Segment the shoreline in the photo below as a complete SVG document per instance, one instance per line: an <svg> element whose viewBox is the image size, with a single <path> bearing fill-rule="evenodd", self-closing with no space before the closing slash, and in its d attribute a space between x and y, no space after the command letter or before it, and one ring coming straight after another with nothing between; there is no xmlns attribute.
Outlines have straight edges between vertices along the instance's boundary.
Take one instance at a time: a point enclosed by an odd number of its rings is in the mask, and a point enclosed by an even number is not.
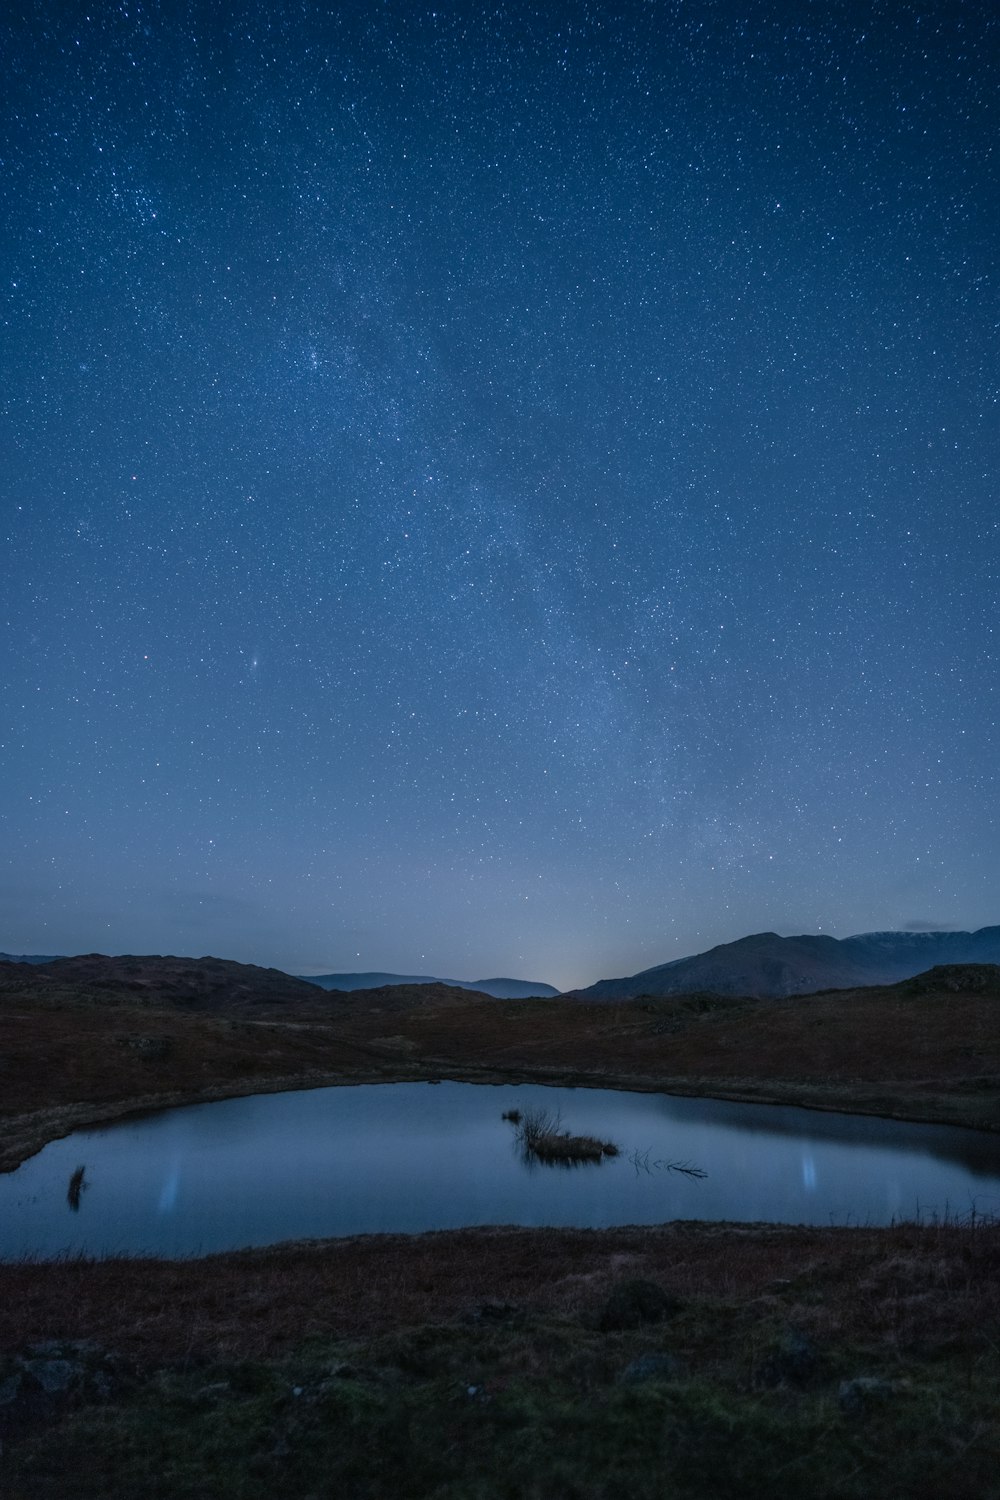
<svg viewBox="0 0 1000 1500"><path fill-rule="evenodd" d="M502 1087L535 1086L602 1089L785 1107L889 1120L899 1123L926 1124L973 1130L987 1134L1000 1134L1000 1121L983 1117L981 1102L964 1093L924 1095L925 1105L911 1095L894 1096L875 1086L815 1085L788 1080L663 1078L647 1075L583 1072L577 1069L476 1067L472 1065L432 1067L433 1059L408 1068L402 1063L344 1074L343 1070L236 1080L192 1090L172 1090L102 1102L58 1105L0 1119L0 1174L12 1173L51 1143L73 1133L160 1111L255 1095L375 1084L453 1082Z"/></svg>

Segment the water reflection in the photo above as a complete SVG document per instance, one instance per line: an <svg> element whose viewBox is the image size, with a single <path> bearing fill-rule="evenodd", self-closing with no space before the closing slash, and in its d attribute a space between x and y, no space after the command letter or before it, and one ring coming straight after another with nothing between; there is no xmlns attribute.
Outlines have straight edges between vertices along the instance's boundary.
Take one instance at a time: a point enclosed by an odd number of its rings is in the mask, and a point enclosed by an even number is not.
<svg viewBox="0 0 1000 1500"><path fill-rule="evenodd" d="M180 1157L175 1155L173 1163L169 1170L160 1193L159 1202L159 1213L164 1214L172 1212L176 1206L180 1185L181 1170Z"/></svg>
<svg viewBox="0 0 1000 1500"><path fill-rule="evenodd" d="M813 1140L870 1146L879 1141L890 1143L893 1150L933 1156L948 1162L961 1162L971 1172L991 1177L997 1172L998 1136L990 1132L957 1127L895 1121L887 1118L781 1105L714 1101L732 1112L730 1118L738 1123L741 1134L800 1137L805 1133ZM699 1105L710 1102L696 1099L684 1100L679 1096L655 1095L660 1113L667 1119L679 1119L678 1106L688 1103Z"/></svg>
<svg viewBox="0 0 1000 1500"><path fill-rule="evenodd" d="M80 1206L81 1194L85 1186L85 1165L78 1165L71 1175L67 1190L67 1201L71 1210L75 1213L79 1211Z"/></svg>
<svg viewBox="0 0 1000 1500"><path fill-rule="evenodd" d="M655 1172L666 1171L679 1173L692 1179L704 1179L708 1175L704 1170L690 1162L659 1159L651 1160L651 1149L641 1151L637 1149L628 1153L628 1158L637 1173L644 1172L649 1175Z"/></svg>
<svg viewBox="0 0 1000 1500"><path fill-rule="evenodd" d="M408 1232L482 1224L611 1226L690 1218L875 1225L903 1216L1000 1211L1000 1138L964 1130L839 1116L798 1109L599 1090L442 1083L333 1088L236 1099L149 1115L55 1141L15 1173L0 1177L0 1255L136 1252L182 1255L297 1238L373 1232ZM601 1154L576 1171L529 1170L512 1136L519 1122L500 1117L513 1111L523 1120L534 1110L565 1119L574 1135L601 1143ZM604 1154L603 1142L619 1145L620 1155Z"/></svg>

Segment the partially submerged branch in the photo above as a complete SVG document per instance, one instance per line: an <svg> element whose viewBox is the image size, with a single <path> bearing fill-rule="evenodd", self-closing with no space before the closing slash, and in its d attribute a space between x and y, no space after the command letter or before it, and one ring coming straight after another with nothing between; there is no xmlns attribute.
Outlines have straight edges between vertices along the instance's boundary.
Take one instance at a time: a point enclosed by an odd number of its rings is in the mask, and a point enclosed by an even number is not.
<svg viewBox="0 0 1000 1500"><path fill-rule="evenodd" d="M630 1153L629 1158L637 1174L644 1172L651 1175L654 1171L672 1171L697 1179L705 1179L708 1174L702 1169L690 1163L660 1159L651 1160L651 1148L643 1152L636 1150Z"/></svg>

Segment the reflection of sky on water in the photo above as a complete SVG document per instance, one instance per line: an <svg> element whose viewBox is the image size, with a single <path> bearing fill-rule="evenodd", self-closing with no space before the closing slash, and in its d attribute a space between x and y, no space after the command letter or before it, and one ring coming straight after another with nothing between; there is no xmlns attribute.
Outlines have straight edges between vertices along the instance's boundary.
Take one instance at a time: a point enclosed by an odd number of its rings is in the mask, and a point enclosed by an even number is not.
<svg viewBox="0 0 1000 1500"><path fill-rule="evenodd" d="M179 1156L177 1156L168 1171L164 1181L159 1200L159 1211L164 1214L172 1212L176 1205L180 1185L181 1165Z"/></svg>
<svg viewBox="0 0 1000 1500"><path fill-rule="evenodd" d="M381 1231L411 1231L491 1223L603 1226L689 1218L874 1225L899 1217L1000 1210L1000 1140L973 1132L769 1106L607 1091L448 1084L371 1085L266 1095L168 1111L55 1141L16 1173L0 1178L0 1254L135 1251L186 1254L293 1238ZM526 1166L502 1110L536 1106L561 1112L563 1128L615 1140L623 1155L570 1171ZM66 1185L74 1168L85 1161L87 1188L76 1216L67 1210ZM701 1180L668 1170L641 1171L637 1163L646 1152L650 1162L688 1162L708 1174Z"/></svg>

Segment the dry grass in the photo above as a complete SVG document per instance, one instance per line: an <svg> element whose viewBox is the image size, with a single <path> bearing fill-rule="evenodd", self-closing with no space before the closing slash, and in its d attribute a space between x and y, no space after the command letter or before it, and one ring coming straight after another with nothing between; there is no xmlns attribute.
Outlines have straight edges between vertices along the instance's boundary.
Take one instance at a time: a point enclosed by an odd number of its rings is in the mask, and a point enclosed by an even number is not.
<svg viewBox="0 0 1000 1500"><path fill-rule="evenodd" d="M592 1313L622 1276L652 1278L679 1297L738 1301L751 1322L781 1312L822 1338L873 1338L893 1347L947 1348L1000 1324L1000 1228L994 1225L907 1225L875 1230L681 1224L601 1231L493 1229L453 1231L411 1236L375 1236L283 1246L177 1262L137 1259L0 1264L0 1353L44 1338L90 1338L151 1365L192 1355L216 1358L276 1356L299 1345L304 1338L373 1336L398 1327L453 1320L485 1303L505 1303L574 1316Z"/></svg>
<svg viewBox="0 0 1000 1500"><path fill-rule="evenodd" d="M503 1118L515 1124L518 1141L526 1158L550 1164L569 1165L600 1162L606 1157L613 1157L619 1154L618 1145L590 1136L580 1136L561 1129L561 1116L540 1107L522 1113L516 1110L506 1112Z"/></svg>

